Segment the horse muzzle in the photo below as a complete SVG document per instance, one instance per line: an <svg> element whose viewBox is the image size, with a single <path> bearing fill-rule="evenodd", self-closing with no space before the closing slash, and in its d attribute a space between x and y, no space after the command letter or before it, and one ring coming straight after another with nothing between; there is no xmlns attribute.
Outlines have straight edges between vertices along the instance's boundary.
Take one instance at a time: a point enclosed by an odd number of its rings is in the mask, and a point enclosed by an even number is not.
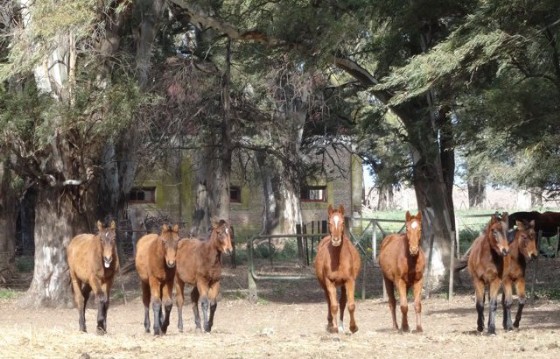
<svg viewBox="0 0 560 359"><path fill-rule="evenodd" d="M104 255L103 259L104 265L105 268L109 268L112 262L112 257L105 257Z"/></svg>
<svg viewBox="0 0 560 359"><path fill-rule="evenodd" d="M410 248L409 251L410 255L415 256L417 256L419 252L419 248L417 247L415 248Z"/></svg>
<svg viewBox="0 0 560 359"><path fill-rule="evenodd" d="M166 261L166 264L168 268L173 269L175 267L176 263L175 261Z"/></svg>
<svg viewBox="0 0 560 359"><path fill-rule="evenodd" d="M508 255L509 251L509 250L504 248L502 249L501 250L501 255L505 257L506 256Z"/></svg>
<svg viewBox="0 0 560 359"><path fill-rule="evenodd" d="M342 243L342 238L338 237L338 238L333 237L332 236L331 241L332 246L337 247L341 245Z"/></svg>

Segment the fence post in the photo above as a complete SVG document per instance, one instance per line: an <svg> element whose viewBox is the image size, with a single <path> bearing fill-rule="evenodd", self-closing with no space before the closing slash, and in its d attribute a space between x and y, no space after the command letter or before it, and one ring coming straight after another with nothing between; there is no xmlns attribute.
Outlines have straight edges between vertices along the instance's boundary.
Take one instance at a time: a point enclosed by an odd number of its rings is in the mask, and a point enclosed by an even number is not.
<svg viewBox="0 0 560 359"><path fill-rule="evenodd" d="M248 254L248 300L252 303L256 303L258 299L257 286L255 280L253 276L254 267L253 248L253 239L249 237L247 245Z"/></svg>

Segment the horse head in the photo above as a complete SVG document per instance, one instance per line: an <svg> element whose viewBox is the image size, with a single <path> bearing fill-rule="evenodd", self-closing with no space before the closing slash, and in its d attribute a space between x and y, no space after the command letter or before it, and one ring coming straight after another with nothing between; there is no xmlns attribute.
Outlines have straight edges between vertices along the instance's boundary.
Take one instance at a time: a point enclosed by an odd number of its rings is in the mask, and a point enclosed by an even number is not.
<svg viewBox="0 0 560 359"><path fill-rule="evenodd" d="M422 219L421 212L418 212L416 216L411 215L408 210L406 213L406 235L408 239L409 251L412 256L416 256L419 251L422 234Z"/></svg>
<svg viewBox="0 0 560 359"><path fill-rule="evenodd" d="M103 226L102 222L98 220L97 224L98 228L98 235L101 243L103 263L105 268L109 268L113 260L113 257L117 255L115 247L116 245L116 225L115 221L111 221L109 228Z"/></svg>
<svg viewBox="0 0 560 359"><path fill-rule="evenodd" d="M518 233L516 237L519 241L519 249L525 258L530 259L536 258L538 256L537 245L537 235L535 229L535 221L533 220L530 221L524 220L520 221L516 221L516 225L518 229Z"/></svg>
<svg viewBox="0 0 560 359"><path fill-rule="evenodd" d="M165 249L165 261L168 268L174 268L176 264L176 255L178 243L180 238L178 233L179 231L179 227L176 223L173 227L168 226L167 224L163 224L161 233L159 237L163 244Z"/></svg>
<svg viewBox="0 0 560 359"><path fill-rule="evenodd" d="M329 231L331 239L331 243L335 248L341 245L344 233L344 208L341 204L338 209L334 209L331 204L329 205L328 212L328 221Z"/></svg>
<svg viewBox="0 0 560 359"><path fill-rule="evenodd" d="M212 228L211 239L217 240L218 246L219 251L229 255L233 252L232 237L233 235L231 227L228 222L222 219L218 222L213 222Z"/></svg>
<svg viewBox="0 0 560 359"><path fill-rule="evenodd" d="M489 224L487 228L487 237L490 242L490 246L494 249L495 252L502 256L506 256L509 252L509 243L507 234L508 226L508 215L506 211L501 214L497 213L492 216Z"/></svg>

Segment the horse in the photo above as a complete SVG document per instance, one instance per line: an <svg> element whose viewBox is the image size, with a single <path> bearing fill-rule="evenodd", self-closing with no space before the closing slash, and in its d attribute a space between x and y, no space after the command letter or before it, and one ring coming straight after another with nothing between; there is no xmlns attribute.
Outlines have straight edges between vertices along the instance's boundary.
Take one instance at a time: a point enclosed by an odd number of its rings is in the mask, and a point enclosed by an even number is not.
<svg viewBox="0 0 560 359"><path fill-rule="evenodd" d="M540 232L542 237L546 238L550 247L550 237L554 237L558 234L560 225L560 213L547 211L542 213L535 211L530 212L517 212L513 213L508 217L509 221L509 228L513 228L518 220L534 221L535 223L534 229L537 234ZM553 256L556 254L555 252Z"/></svg>
<svg viewBox="0 0 560 359"><path fill-rule="evenodd" d="M185 282L193 286L191 293L191 300L195 323L197 332L201 330L199 307L201 307L204 321L203 326L205 332L211 332L214 316L217 306L216 299L219 293L222 265L222 253L232 254L232 230L229 224L224 219L212 224L211 234L207 240L201 240L197 238L186 238L181 240L177 250L177 269L175 279L176 297L178 312L178 330L183 333L182 309L184 302L184 290Z"/></svg>
<svg viewBox="0 0 560 359"><path fill-rule="evenodd" d="M176 270L176 254L179 241L179 228L177 224L171 227L164 223L160 234L147 234L140 238L137 243L135 262L136 269L141 280L142 296L145 311L144 320L144 325L146 333L150 332L149 306L151 301L153 311L154 321L154 335L160 335L166 333L169 322L169 318L172 307L172 297L173 283ZM162 299L165 310L165 314L162 318Z"/></svg>
<svg viewBox="0 0 560 359"><path fill-rule="evenodd" d="M355 301L354 297L355 283L361 267L361 257L345 232L344 208L341 204L337 211L329 204L328 211L328 220L329 234L322 239L317 248L317 253L314 264L316 276L325 294L328 306L327 329L330 333L344 333L343 320L345 308L347 304L350 317L350 331L354 333L359 330L354 317L355 307ZM340 297L338 302L336 296L337 287L340 287ZM340 323L337 324L336 316L340 307Z"/></svg>
<svg viewBox="0 0 560 359"><path fill-rule="evenodd" d="M537 236L535 230L535 224L534 220L529 222L524 220L522 221L517 221L517 228L509 233L508 232L510 243L509 247L510 253L504 264L504 274L502 279L504 290L502 294L502 305L504 310L503 323L504 330L513 330L513 328L519 328L522 313L526 298L525 289L525 273L527 261L537 257L538 253L537 248ZM514 284L518 298L518 308L515 320L512 325L511 307L512 305L512 284Z"/></svg>
<svg viewBox="0 0 560 359"><path fill-rule="evenodd" d="M468 259L467 267L472 279L475 290L476 302L476 309L478 314L477 325L478 333L484 330L484 298L485 287L489 285L489 294L490 304L488 326L488 334L495 334L495 319L497 307L497 296L501 285L505 267L504 264L505 258L509 253L509 244L507 232L508 228L508 217L507 212L500 214L493 214L484 232L474 240ZM504 292L512 289L504 287Z"/></svg>
<svg viewBox="0 0 560 359"><path fill-rule="evenodd" d="M75 303L79 312L79 327L82 332L86 332L85 309L92 289L98 305L97 324L97 333L102 336L107 330L107 314L110 298L110 292L114 279L115 274L119 271L119 261L116 244L116 223L112 221L109 228L103 226L102 221L97 221L98 234L80 234L72 238L66 250L68 263Z"/></svg>
<svg viewBox="0 0 560 359"><path fill-rule="evenodd" d="M407 292L411 287L413 291L414 305L416 316L416 332L422 332L423 330L421 323L421 295L423 283L423 274L426 262L424 253L420 245L422 233L422 217L419 211L416 216L411 215L407 210L405 218L406 233L401 233L391 234L385 237L382 242L379 257L379 262L382 272L389 299L389 308L391 313L394 330L398 330L398 326L396 318L396 311L395 286L399 293L401 313L402 313L401 331L405 332L409 331L408 318L407 319L408 309Z"/></svg>

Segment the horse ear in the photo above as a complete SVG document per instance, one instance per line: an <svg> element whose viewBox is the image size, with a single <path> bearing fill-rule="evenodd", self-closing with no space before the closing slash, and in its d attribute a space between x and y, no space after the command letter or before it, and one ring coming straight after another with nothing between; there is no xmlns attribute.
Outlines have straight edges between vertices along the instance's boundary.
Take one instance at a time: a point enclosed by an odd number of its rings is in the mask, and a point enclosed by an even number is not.
<svg viewBox="0 0 560 359"><path fill-rule="evenodd" d="M418 211L417 215L416 216L419 221L423 220L422 219L422 215L421 211Z"/></svg>
<svg viewBox="0 0 560 359"><path fill-rule="evenodd" d="M411 215L409 211L407 211L405 217L407 222L410 221L411 217Z"/></svg>
<svg viewBox="0 0 560 359"><path fill-rule="evenodd" d="M162 233L165 232L169 231L168 230L168 226L167 224L163 224L162 227Z"/></svg>
<svg viewBox="0 0 560 359"><path fill-rule="evenodd" d="M111 230L115 230L116 228L116 224L114 220L112 222L111 220L110 228Z"/></svg>
<svg viewBox="0 0 560 359"><path fill-rule="evenodd" d="M502 212L502 220L506 222L507 222L508 214L508 212Z"/></svg>
<svg viewBox="0 0 560 359"><path fill-rule="evenodd" d="M173 227L173 232L178 233L179 231L179 225L177 224L176 223Z"/></svg>
<svg viewBox="0 0 560 359"><path fill-rule="evenodd" d="M529 222L531 228L535 228L535 220L534 219Z"/></svg>
<svg viewBox="0 0 560 359"><path fill-rule="evenodd" d="M515 220L517 221L515 222L517 227L522 230L525 230L525 226L523 222L519 220Z"/></svg>
<svg viewBox="0 0 560 359"><path fill-rule="evenodd" d="M329 203L328 212L329 217L333 212L334 210L332 205L330 204Z"/></svg>
<svg viewBox="0 0 560 359"><path fill-rule="evenodd" d="M101 232L103 229L103 225L101 221L99 219L97 222L97 227L99 232Z"/></svg>
<svg viewBox="0 0 560 359"><path fill-rule="evenodd" d="M344 215L344 207L341 203L341 205L339 205L339 212L342 214L340 215Z"/></svg>

